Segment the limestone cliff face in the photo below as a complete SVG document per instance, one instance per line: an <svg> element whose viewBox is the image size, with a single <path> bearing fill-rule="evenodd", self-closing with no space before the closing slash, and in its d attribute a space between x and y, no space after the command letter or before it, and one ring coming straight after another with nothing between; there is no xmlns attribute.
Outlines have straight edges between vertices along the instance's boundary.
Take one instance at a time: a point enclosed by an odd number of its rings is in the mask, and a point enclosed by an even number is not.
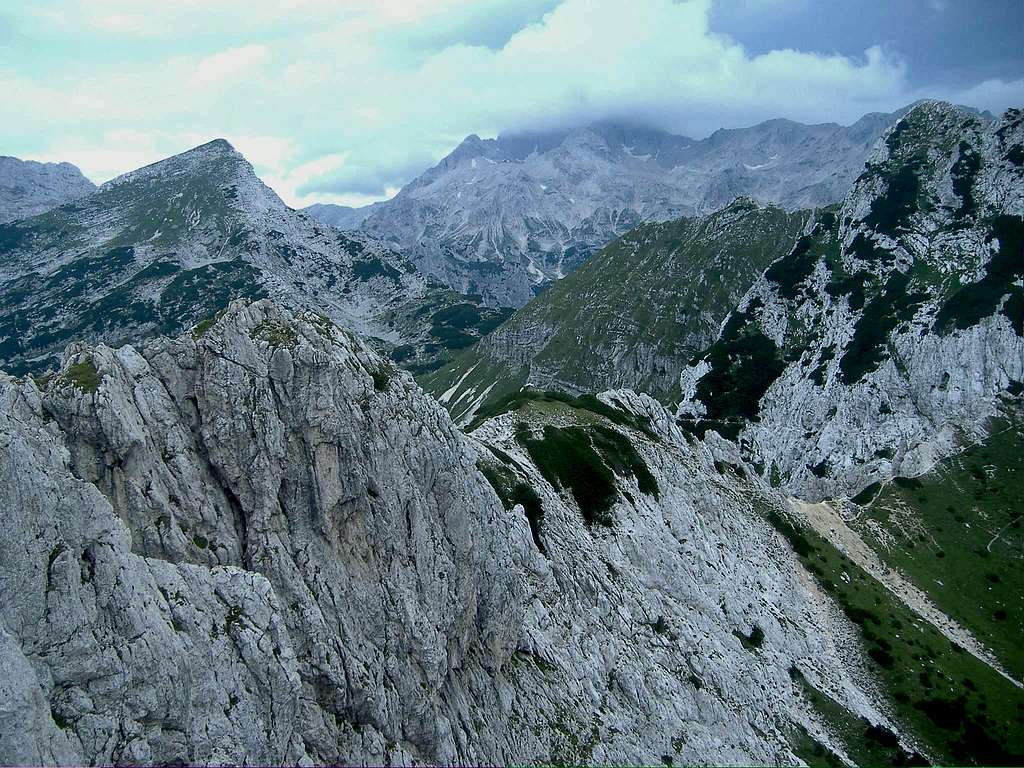
<svg viewBox="0 0 1024 768"><path fill-rule="evenodd" d="M650 435L616 426L649 468L658 493L618 473L611 528L587 526L575 501L545 479L516 439L514 417L501 417L467 438L415 384L354 338L316 316L294 316L267 302L236 303L208 330L135 348L71 346L57 375L40 382L0 377L0 602L0 758L4 763L219 762L526 762L533 761L794 763L790 735L798 724L841 753L786 674L793 666L852 711L886 724L855 653L851 625L816 589L756 507L782 504L763 484L716 472L708 447L688 444L665 410L647 398L618 394L653 421ZM533 531L521 504L506 509L476 466L500 454L541 499L544 525ZM537 416L530 428L569 424L580 417L569 412ZM741 640L757 628L763 638L751 648Z"/></svg>
<svg viewBox="0 0 1024 768"><path fill-rule="evenodd" d="M266 304L237 309L201 339L158 340L144 351L74 348L43 397L29 384L4 383L6 456L2 486L5 506L4 561L19 578L4 585L8 646L22 651L4 659L21 667L10 679L35 706L23 716L35 724L35 738L24 742L23 760L120 761L222 760L279 764L315 754L319 760L384 759L389 739L443 760L457 757L440 692L453 668L507 659L523 609L521 579L495 578L494 564L511 563L524 541L499 537L493 493L473 467L474 455L440 410L376 356L331 326L297 323ZM38 691L49 689L53 718Z"/></svg>

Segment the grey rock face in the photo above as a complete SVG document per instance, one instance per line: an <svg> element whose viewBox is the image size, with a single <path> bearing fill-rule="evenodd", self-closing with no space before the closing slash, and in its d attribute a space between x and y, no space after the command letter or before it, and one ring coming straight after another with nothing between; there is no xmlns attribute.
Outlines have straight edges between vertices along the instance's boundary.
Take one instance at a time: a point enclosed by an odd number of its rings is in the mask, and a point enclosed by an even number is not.
<svg viewBox="0 0 1024 768"><path fill-rule="evenodd" d="M715 473L708 447L688 444L660 405L622 391L616 396L652 417L658 440L625 430L661 488L656 498L621 477L612 531L586 527L574 502L548 484L512 437L512 418L497 419L472 440L455 429L445 411L381 358L339 328L261 303L235 304L204 336L154 340L142 349L71 346L59 373L42 385L0 376L0 603L0 759L8 763L217 762L277 764L299 762L652 762L794 763L786 733L796 722L842 753L786 675L791 664L850 709L884 724L864 672L851 657L851 624L803 577L793 555L753 506L783 503L761 484ZM545 555L537 550L521 506L505 510L475 465L492 454L483 441L505 450L543 497ZM757 625L765 635L760 649L746 649L737 637Z"/></svg>
<svg viewBox="0 0 1024 768"><path fill-rule="evenodd" d="M50 209L88 194L96 189L95 185L81 173L77 167L69 163L41 163L0 155L0 224L42 213Z"/></svg>
<svg viewBox="0 0 1024 768"><path fill-rule="evenodd" d="M741 339L761 339L761 361L748 358L749 370L778 367L750 413L731 410L702 380L719 382L726 369L711 357L683 373L681 418L703 430L731 420L750 459L766 474L777 472L791 491L813 498L853 494L874 480L922 473L964 439L983 437L986 420L997 412L1001 398L1019 389L1024 373L1024 173L1021 163L1024 121L1019 110L1011 110L994 124L941 101L919 104L890 131L836 215L834 226L816 231L801 248L773 265L752 287L717 342L720 362Z"/></svg>
<svg viewBox="0 0 1024 768"><path fill-rule="evenodd" d="M848 192L879 134L900 115L868 115L849 128L833 124L809 126L777 119L748 128L718 131L702 141L646 129L604 124L555 133L506 136L487 141L471 135L443 161L403 188L393 200L376 204L360 228L396 246L424 270L462 293L481 293L489 303L521 307L542 287L568 273L608 242L641 223L711 213L743 195L792 210L835 203Z"/></svg>

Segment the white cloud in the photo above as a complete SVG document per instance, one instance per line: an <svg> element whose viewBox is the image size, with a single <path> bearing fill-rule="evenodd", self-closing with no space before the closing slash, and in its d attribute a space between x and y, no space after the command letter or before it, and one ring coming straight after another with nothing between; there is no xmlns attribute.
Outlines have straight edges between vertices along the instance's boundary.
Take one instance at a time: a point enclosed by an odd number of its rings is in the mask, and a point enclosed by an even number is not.
<svg viewBox="0 0 1024 768"><path fill-rule="evenodd" d="M111 13L95 17L94 25L99 28L108 32L121 35L130 34L153 35L158 33L159 28L143 15L135 13Z"/></svg>
<svg viewBox="0 0 1024 768"><path fill-rule="evenodd" d="M197 89L227 86L251 74L267 57L267 47L262 45L252 44L219 52L203 58L197 64L190 80L190 88Z"/></svg>
<svg viewBox="0 0 1024 768"><path fill-rule="evenodd" d="M141 15L136 0L47 3L44 11L66 15L70 24L100 23L160 56L85 74L72 67L50 76L32 76L7 65L0 130L38 142L100 178L130 169L134 163L222 136L234 142L285 200L296 205L323 198L361 202L383 196L452 148L464 135L613 118L639 120L693 136L778 116L800 120L852 122L867 111L894 109L922 96L937 96L994 110L1024 101L1023 82L988 81L962 91L923 93L909 87L904 64L895 53L876 45L855 58L786 49L755 55L709 28L710 0L564 0L542 16L555 0L407 0L385 3L368 0L292 0L275 4L236 0L186 0L152 5ZM523 20L518 30L494 25L510 16ZM139 43L147 27L159 32ZM459 39L487 40L473 46Z"/></svg>
<svg viewBox="0 0 1024 768"><path fill-rule="evenodd" d="M942 97L950 101L987 110L997 114L1004 110L1009 105L1024 106L1024 79L1009 81L990 79L964 89L943 93Z"/></svg>

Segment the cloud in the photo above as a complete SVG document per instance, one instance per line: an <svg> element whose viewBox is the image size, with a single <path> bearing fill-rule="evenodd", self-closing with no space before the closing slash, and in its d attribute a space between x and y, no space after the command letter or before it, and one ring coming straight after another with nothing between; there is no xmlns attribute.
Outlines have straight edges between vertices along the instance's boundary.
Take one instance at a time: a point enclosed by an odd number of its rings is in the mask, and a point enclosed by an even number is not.
<svg viewBox="0 0 1024 768"><path fill-rule="evenodd" d="M67 29L104 28L76 66L57 66L45 71L8 63L0 78L6 84L0 126L5 151L53 155L81 164L93 177L129 170L140 159L183 149L221 135L231 140L285 200L297 206L318 199L364 201L382 197L436 161L470 132L490 137L501 131L541 129L604 119L624 119L694 136L779 116L810 122L852 122L866 112L895 109L923 96L937 96L997 111L1024 100L1022 81L992 79L963 89L922 91L908 84L907 67L896 51L875 44L854 57L787 48L756 54L710 28L711 0L405 0L393 4L366 0L290 0L275 4L236 0L188 0L150 5L142 15L135 0L53 0L39 4L38 18L65 17ZM808 0L754 0L757 6L793 8ZM35 36L72 34L40 22ZM110 35L120 36L119 56L111 55Z"/></svg>
<svg viewBox="0 0 1024 768"><path fill-rule="evenodd" d="M227 86L252 73L267 57L267 47L262 45L251 44L218 52L202 59L198 62L190 79L190 88L199 89Z"/></svg>
<svg viewBox="0 0 1024 768"><path fill-rule="evenodd" d="M972 106L998 114L1005 110L1009 105L1024 106L1024 79L1009 81L990 79L964 89L958 89L945 92L942 98L963 105Z"/></svg>
<svg viewBox="0 0 1024 768"><path fill-rule="evenodd" d="M94 25L98 28L117 35L133 34L152 35L159 33L159 28L143 15L135 13L111 13L95 17Z"/></svg>

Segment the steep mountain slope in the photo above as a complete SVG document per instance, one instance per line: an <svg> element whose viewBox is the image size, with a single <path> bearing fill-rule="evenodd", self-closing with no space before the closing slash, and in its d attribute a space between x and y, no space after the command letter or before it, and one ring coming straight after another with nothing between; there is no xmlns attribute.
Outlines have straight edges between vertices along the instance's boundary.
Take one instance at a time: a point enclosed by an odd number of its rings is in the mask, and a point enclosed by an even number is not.
<svg viewBox="0 0 1024 768"><path fill-rule="evenodd" d="M871 546L888 566L901 569L937 605L968 627L996 653L1013 675L1024 678L1024 644L1020 643L1024 619L1024 572L1020 567L1024 546L1021 517L1024 506L1024 411L1019 400L1005 399L1000 409L1002 414L987 425L989 433L982 441L965 445L955 454L940 461L924 475L875 483L855 498L859 514L850 524Z"/></svg>
<svg viewBox="0 0 1024 768"><path fill-rule="evenodd" d="M943 762L1006 763L1024 748L1005 711L1024 706L1022 692L902 606L826 543L796 536L786 502L765 484L718 460L709 444L689 443L666 410L649 399L620 391L593 410L532 401L465 436L403 373L329 322L304 320L264 302L237 302L201 336L154 340L143 349L71 346L58 373L42 385L0 375L0 551L5 567L0 575L0 688L11 705L0 710L0 755L6 763L96 763L469 763L796 764L798 759L839 764L842 755L863 764L906 764L916 750ZM865 615L904 627L887 643L891 654L918 653L904 672L952 675L949 695L896 687L873 652L885 638L867 635ZM942 731L926 715L960 692L971 719ZM801 563L814 552L821 581L820 589ZM987 696L989 719L975 717Z"/></svg>
<svg viewBox="0 0 1024 768"><path fill-rule="evenodd" d="M667 402L678 402L679 375L688 362L714 342L722 322L757 277L772 262L789 251L803 229L814 220L810 212L788 213L774 206L763 207L749 199L739 199L708 217L642 225L621 237L514 314L510 319L446 366L422 378L423 387L443 401L457 420L467 420L479 408L525 386L581 393L628 386Z"/></svg>
<svg viewBox="0 0 1024 768"><path fill-rule="evenodd" d="M0 156L0 224L22 218L33 216L57 206L83 196L95 190L95 185L83 175L77 167L69 163L43 163L22 160L8 156Z"/></svg>
<svg viewBox="0 0 1024 768"><path fill-rule="evenodd" d="M749 128L719 131L700 141L653 130L605 124L559 132L505 136L489 141L470 136L444 160L402 189L394 199L376 205L360 228L396 246L426 272L435 275L457 291L482 294L489 303L519 307L531 299L539 288L575 269L588 256L639 223L711 213L741 195L793 209L837 203L848 190L878 136L899 115L869 114L852 126L802 124L776 119Z"/></svg>
<svg viewBox="0 0 1024 768"><path fill-rule="evenodd" d="M211 317L233 298L271 296L294 307L313 309L388 346L402 345L408 362L425 364L474 339L474 327L450 329L442 312L460 312L466 300L419 276L408 262L366 236L344 235L290 208L258 180L248 162L225 141L218 140L110 181L95 193L36 217L0 226L0 362L13 372L41 370L54 361L69 340L84 339L120 344L157 333L177 333ZM497 323L501 315L475 310L470 320Z"/></svg>
<svg viewBox="0 0 1024 768"><path fill-rule="evenodd" d="M1024 117L1014 109L993 125L941 101L918 105L891 130L831 223L825 221L787 256L771 266L746 295L705 360L684 373L680 420L700 435L709 429L738 438L746 456L768 477L811 498L854 494L873 481L896 474L914 476L951 452L964 439L984 437L986 420L997 414L1001 393L1017 391L1024 376L1024 191Z"/></svg>

